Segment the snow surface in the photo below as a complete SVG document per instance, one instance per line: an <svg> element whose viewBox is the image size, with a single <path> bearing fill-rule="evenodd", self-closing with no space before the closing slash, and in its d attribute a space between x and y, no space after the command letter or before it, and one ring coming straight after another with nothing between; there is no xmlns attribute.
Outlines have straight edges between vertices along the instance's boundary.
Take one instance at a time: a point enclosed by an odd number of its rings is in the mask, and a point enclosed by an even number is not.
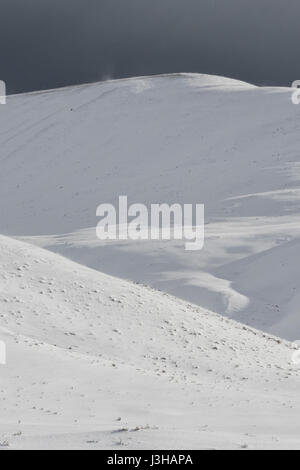
<svg viewBox="0 0 300 470"><path fill-rule="evenodd" d="M1 407L0 444L5 448L21 449L58 448L109 448L113 449L148 448L212 449L217 448L299 448L299 370L291 365L292 347L286 342L246 327L201 308L143 286L116 279L77 264L57 255L25 243L0 237L1 337L7 344L9 365L1 368Z"/></svg>
<svg viewBox="0 0 300 470"><path fill-rule="evenodd" d="M8 346L8 366L0 368L2 380L0 390L1 410L0 443L16 448L299 448L299 370L291 365L292 345L269 334L290 340L300 339L299 288L300 198L300 159L299 152L300 108L291 103L291 89L257 87L230 79L193 74L181 74L114 81L8 97L7 105L0 107L0 233L5 234L0 243L0 337ZM187 253L182 242L100 242L96 237L96 207L101 203L117 203L119 195L128 195L130 203L204 203L206 207L206 245L201 252ZM243 322L248 328L225 317ZM151 286L137 285L124 279Z"/></svg>
<svg viewBox="0 0 300 470"><path fill-rule="evenodd" d="M63 254L74 260L109 274L145 283L250 325L292 340L300 339L300 325L298 309L300 267L297 259L300 230L300 165L299 154L300 107L291 104L291 89L261 88L227 79L202 75L185 74L180 75L121 80L10 97L6 106L0 107L0 143L1 147L0 204L1 212L0 229L3 234L24 237L29 241ZM206 208L206 246L202 252L186 254L181 243L133 242L102 243L95 238L96 208L101 203L117 204L119 195L128 195L130 203L204 203Z"/></svg>

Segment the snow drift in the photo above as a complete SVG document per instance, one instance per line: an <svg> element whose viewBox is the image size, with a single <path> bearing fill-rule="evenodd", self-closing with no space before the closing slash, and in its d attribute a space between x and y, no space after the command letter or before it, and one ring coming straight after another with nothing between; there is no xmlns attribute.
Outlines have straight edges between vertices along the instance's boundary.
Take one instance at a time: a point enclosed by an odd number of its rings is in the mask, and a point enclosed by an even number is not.
<svg viewBox="0 0 300 470"><path fill-rule="evenodd" d="M1 367L1 404L0 444L3 448L22 449L80 448L84 449L105 448L117 449L160 448L201 449L224 448L298 448L299 388L299 370L290 364L294 350L288 343L241 325L193 305L148 288L112 278L44 250L0 236L0 338L7 343L7 367Z"/></svg>
<svg viewBox="0 0 300 470"><path fill-rule="evenodd" d="M121 80L10 97L7 105L0 108L0 164L0 231L8 235L26 237L29 241L54 250L91 267L120 277L143 282L258 328L292 339L300 338L298 306L299 286L298 240L300 231L299 216L300 191L299 186L299 148L300 108L292 104L290 89L260 88L225 78L192 74ZM179 243L99 243L95 236L96 210L99 203L117 203L119 195L128 195L130 203L204 203L206 207L206 248L197 254L185 253Z"/></svg>
<svg viewBox="0 0 300 470"><path fill-rule="evenodd" d="M292 361L295 350L285 339L300 339L299 303L300 169L299 148L300 108L292 104L290 89L260 88L230 79L190 74L114 81L9 97L5 106L0 106L0 233L7 235L0 238L0 340L7 344L8 364L1 369L1 403L0 446L10 448L299 448L299 369ZM127 195L130 203L204 203L206 207L206 241L204 251L187 253L180 242L100 242L96 237L96 207L103 202L117 205L119 195Z"/></svg>

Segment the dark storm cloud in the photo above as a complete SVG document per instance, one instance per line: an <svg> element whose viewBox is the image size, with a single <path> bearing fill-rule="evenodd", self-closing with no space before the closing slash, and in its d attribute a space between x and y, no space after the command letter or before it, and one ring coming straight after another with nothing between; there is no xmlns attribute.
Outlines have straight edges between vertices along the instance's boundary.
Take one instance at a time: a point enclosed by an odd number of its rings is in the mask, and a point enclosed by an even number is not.
<svg viewBox="0 0 300 470"><path fill-rule="evenodd" d="M0 0L0 79L6 80L9 92L40 89L98 80L108 77L116 77L184 71L218 74L239 78L250 82L287 85L295 79L300 79L300 67L298 57L298 48L300 5L299 0Z"/></svg>

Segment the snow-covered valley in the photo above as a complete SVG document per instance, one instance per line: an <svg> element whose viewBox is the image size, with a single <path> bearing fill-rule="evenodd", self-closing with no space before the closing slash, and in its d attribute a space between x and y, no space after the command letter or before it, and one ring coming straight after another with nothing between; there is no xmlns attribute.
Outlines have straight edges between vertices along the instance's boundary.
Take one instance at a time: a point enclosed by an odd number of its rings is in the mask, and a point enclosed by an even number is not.
<svg viewBox="0 0 300 470"><path fill-rule="evenodd" d="M288 341L300 339L299 286L300 201L299 178L300 108L291 103L291 89L261 88L224 78L187 74L112 81L10 97L0 109L0 234L0 339L7 343L8 364L2 367L0 442L4 448L299 448L300 368L292 363L293 347ZM204 203L206 208L205 247L201 252L186 252L181 241L128 241L100 242L96 236L96 207L101 203L117 204L119 195L127 195L131 203Z"/></svg>

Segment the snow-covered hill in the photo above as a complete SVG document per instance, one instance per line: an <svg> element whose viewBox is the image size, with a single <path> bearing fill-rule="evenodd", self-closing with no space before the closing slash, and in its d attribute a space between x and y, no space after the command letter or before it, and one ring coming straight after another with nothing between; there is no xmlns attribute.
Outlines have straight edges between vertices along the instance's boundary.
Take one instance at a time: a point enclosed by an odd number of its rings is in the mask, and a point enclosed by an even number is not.
<svg viewBox="0 0 300 470"><path fill-rule="evenodd" d="M33 448L109 448L113 449L164 448L196 449L229 448L299 448L298 431L300 370L291 365L292 347L283 341L248 328L203 309L147 287L112 278L31 245L0 236L0 339L7 343L7 366L0 366L1 382L0 396L1 404L0 445L4 448L20 449Z"/></svg>
<svg viewBox="0 0 300 470"><path fill-rule="evenodd" d="M291 89L259 88L233 80L202 75L183 74L179 75L123 80L10 97L7 106L0 106L0 213L0 232L10 235L24 237L29 241L63 254L79 262L109 274L145 283L251 325L290 339L300 339L298 300L300 296L299 279L300 192L299 181L300 108L291 103ZM95 238L96 210L99 203L117 203L119 195L128 195L130 203L204 203L206 207L206 246L201 253L186 253L179 242L101 243Z"/></svg>

